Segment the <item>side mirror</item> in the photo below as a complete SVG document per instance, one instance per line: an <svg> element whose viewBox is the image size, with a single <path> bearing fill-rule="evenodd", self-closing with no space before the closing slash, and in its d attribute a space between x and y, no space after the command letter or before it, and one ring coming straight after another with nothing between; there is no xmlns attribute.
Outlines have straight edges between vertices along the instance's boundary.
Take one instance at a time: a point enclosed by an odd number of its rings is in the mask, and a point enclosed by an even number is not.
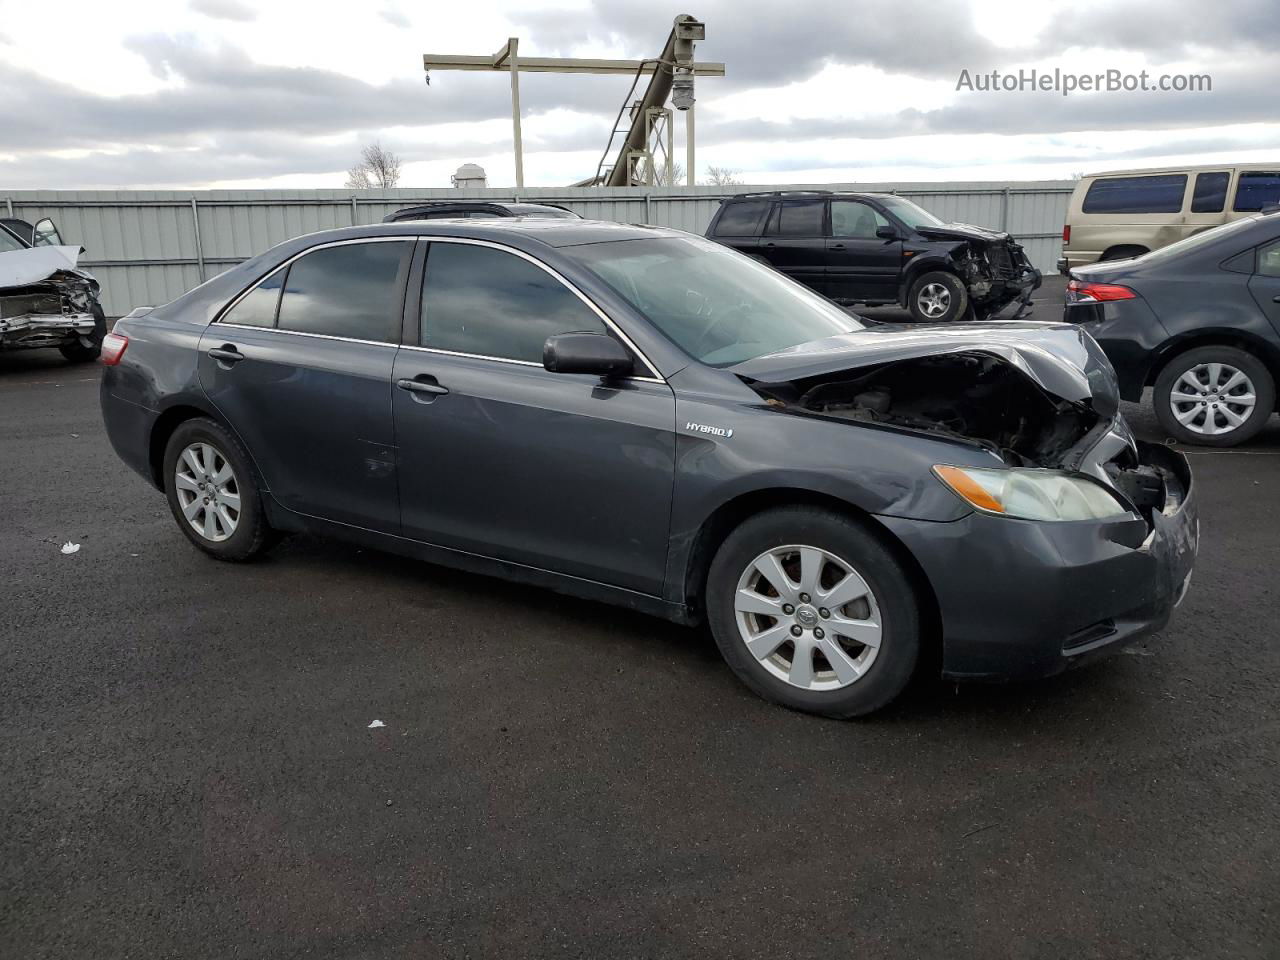
<svg viewBox="0 0 1280 960"><path fill-rule="evenodd" d="M626 348L611 336L593 333L567 333L550 337L544 342L543 365L546 370L557 373L592 374L604 377L620 377L629 375L634 370L634 360Z"/></svg>
<svg viewBox="0 0 1280 960"><path fill-rule="evenodd" d="M881 226L876 229L876 236L881 239L888 240L895 240L899 239L898 232L895 227L889 225Z"/></svg>

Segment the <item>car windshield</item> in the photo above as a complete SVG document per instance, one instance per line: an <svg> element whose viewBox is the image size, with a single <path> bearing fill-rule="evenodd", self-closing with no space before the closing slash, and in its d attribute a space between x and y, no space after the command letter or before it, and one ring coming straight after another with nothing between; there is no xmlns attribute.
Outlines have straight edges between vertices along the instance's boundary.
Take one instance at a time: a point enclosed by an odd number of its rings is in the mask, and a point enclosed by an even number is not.
<svg viewBox="0 0 1280 960"><path fill-rule="evenodd" d="M1236 233L1243 232L1257 222L1257 217L1246 217L1190 236L1136 258L1143 263L1155 263L1162 262L1193 251L1203 246L1220 241Z"/></svg>
<svg viewBox="0 0 1280 960"><path fill-rule="evenodd" d="M0 253L21 251L28 248L4 227L0 225Z"/></svg>
<svg viewBox="0 0 1280 960"><path fill-rule="evenodd" d="M878 198L881 204L906 225L914 229L942 226L944 222L935 216L909 200L894 196L882 196Z"/></svg>
<svg viewBox="0 0 1280 960"><path fill-rule="evenodd" d="M863 325L845 311L766 266L718 244L695 237L670 237L607 242L568 248L565 252L608 284L689 355L706 364L721 368L811 341L863 329Z"/></svg>

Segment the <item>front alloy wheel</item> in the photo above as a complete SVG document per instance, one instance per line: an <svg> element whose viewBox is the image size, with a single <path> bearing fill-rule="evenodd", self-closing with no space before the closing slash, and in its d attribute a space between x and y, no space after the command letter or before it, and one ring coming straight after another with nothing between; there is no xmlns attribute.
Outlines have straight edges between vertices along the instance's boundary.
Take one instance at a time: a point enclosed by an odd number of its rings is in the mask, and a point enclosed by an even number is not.
<svg viewBox="0 0 1280 960"><path fill-rule="evenodd" d="M820 548L803 545L788 545L764 551L748 565L739 578L734 604L739 635L750 654L775 677L802 690L836 690L857 682L873 665L880 646L881 623L878 604L869 586L850 563Z"/></svg>

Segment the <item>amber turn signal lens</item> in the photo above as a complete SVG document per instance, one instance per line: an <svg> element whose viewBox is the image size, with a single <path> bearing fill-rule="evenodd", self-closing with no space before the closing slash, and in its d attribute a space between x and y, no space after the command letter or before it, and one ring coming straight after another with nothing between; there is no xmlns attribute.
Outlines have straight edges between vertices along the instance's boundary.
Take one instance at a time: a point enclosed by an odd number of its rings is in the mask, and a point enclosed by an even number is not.
<svg viewBox="0 0 1280 960"><path fill-rule="evenodd" d="M958 495L972 505L981 509L999 513L1005 513L1005 507L976 481L960 469L949 466L940 465L934 467L935 473Z"/></svg>

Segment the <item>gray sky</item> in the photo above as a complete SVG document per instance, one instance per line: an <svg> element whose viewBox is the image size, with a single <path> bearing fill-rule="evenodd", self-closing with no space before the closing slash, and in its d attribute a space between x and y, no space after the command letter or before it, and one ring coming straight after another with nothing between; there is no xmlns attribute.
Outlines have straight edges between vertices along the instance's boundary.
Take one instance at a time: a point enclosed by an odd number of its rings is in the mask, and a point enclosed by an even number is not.
<svg viewBox="0 0 1280 960"><path fill-rule="evenodd" d="M1280 117L1274 105L1280 82L1280 22L1274 0L1013 2L985 0L819 2L815 0L704 0L676 5L630 0L525 0L329 3L282 0L197 0L37 3L0 0L0 190L51 187L340 187L362 144L378 138L405 160L402 186L443 187L460 162L481 162L494 186L513 183L507 76L435 71L429 88L422 80L422 53L490 53L516 35L525 55L627 57L656 56L677 12L693 13L708 24L699 59L726 61L727 77L698 80L698 164L735 168L746 183L1056 178L1087 170L1234 159L1280 159ZM631 80L622 77L526 75L521 80L528 185L564 185L593 173ZM959 75L1033 68L1080 73L1209 74L1213 89L1200 92L958 92ZM677 153L683 158L683 124L677 124Z"/></svg>

